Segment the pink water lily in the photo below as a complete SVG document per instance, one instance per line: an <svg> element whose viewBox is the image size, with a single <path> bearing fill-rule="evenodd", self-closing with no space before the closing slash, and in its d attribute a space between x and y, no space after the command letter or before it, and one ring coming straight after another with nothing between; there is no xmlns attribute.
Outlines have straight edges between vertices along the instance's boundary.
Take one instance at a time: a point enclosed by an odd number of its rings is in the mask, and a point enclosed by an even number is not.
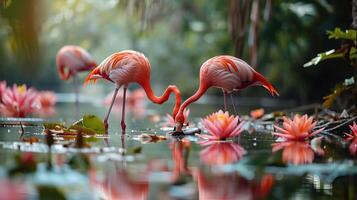
<svg viewBox="0 0 357 200"><path fill-rule="evenodd" d="M50 91L42 91L38 93L38 100L40 104L41 108L50 107L51 107L55 106L57 99L56 94L54 92Z"/></svg>
<svg viewBox="0 0 357 200"><path fill-rule="evenodd" d="M39 106L37 99L38 95L37 91L31 88L27 88L26 85L17 86L15 83L12 88L7 88L3 94L2 97L2 101L0 104L0 111L3 116L10 117L25 117L30 114L34 113Z"/></svg>
<svg viewBox="0 0 357 200"><path fill-rule="evenodd" d="M351 133L346 133L344 134L348 137L346 139L352 142L350 144L349 146L349 150L352 155L356 155L357 151L357 126L356 122L353 122L353 124L349 126Z"/></svg>
<svg viewBox="0 0 357 200"><path fill-rule="evenodd" d="M37 111L38 114L42 117L48 117L54 115L56 111L55 110L55 106L57 99L57 98L54 92L48 91L42 91L38 93L38 98L39 108Z"/></svg>
<svg viewBox="0 0 357 200"><path fill-rule="evenodd" d="M283 120L284 120L282 128L278 126L274 125L274 126L277 131L278 132L273 132L274 135L284 138L286 140L290 140L303 141L322 131L324 128L319 129L314 131L313 130L317 122L313 122L313 118L306 115L301 116L296 114L292 120L288 118L284 117Z"/></svg>
<svg viewBox="0 0 357 200"><path fill-rule="evenodd" d="M238 136L243 131L242 127L244 123L243 122L239 122L239 116L229 115L228 111L224 112L220 109L219 111L208 116L204 119L202 121L203 127L207 130L210 135L202 135L202 137L211 140L223 140L229 138Z"/></svg>
<svg viewBox="0 0 357 200"><path fill-rule="evenodd" d="M167 113L165 117L164 118L164 122L165 120L164 125L167 126L171 126L169 127L173 126L172 127L176 125L175 121L172 116L172 115ZM185 109L184 112L184 119L185 117L184 125L188 125L189 121L188 122L188 117L190 113L190 110L189 109Z"/></svg>
<svg viewBox="0 0 357 200"><path fill-rule="evenodd" d="M2 101L2 97L6 89L7 89L7 85L6 81L0 81L0 104Z"/></svg>

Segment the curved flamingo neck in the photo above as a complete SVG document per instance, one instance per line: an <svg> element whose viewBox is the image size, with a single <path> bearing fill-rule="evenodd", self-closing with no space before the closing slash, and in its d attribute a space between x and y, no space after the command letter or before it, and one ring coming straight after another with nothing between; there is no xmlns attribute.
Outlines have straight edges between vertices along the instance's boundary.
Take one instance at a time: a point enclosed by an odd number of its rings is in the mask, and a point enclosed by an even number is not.
<svg viewBox="0 0 357 200"><path fill-rule="evenodd" d="M147 96L152 102L157 104L161 104L165 102L169 99L170 94L173 93L175 94L175 105L173 111L173 118L175 118L179 110L181 103L181 94L178 88L174 85L169 85L161 96L159 96L159 97L155 95L152 89L150 82L146 82L148 83L141 84L141 85L145 91Z"/></svg>
<svg viewBox="0 0 357 200"><path fill-rule="evenodd" d="M205 84L201 83L200 84L199 89L197 90L195 94L194 94L186 100L184 102L181 106L179 110L176 118L175 121L182 124L184 121L184 117L183 113L186 107L192 103L196 101L202 96L203 96L206 91L210 87Z"/></svg>

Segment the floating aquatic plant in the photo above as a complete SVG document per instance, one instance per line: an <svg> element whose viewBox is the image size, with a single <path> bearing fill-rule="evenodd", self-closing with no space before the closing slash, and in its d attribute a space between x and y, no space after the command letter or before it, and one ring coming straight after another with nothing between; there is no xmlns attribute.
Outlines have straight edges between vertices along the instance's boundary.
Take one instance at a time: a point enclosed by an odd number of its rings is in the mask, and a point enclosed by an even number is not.
<svg viewBox="0 0 357 200"><path fill-rule="evenodd" d="M42 117L48 117L53 115L54 113L55 115L55 106L57 99L57 98L54 92L48 91L42 91L38 93L38 98L39 108L37 111L38 114Z"/></svg>
<svg viewBox="0 0 357 200"><path fill-rule="evenodd" d="M278 126L274 125L275 129L279 132L273 132L274 135L284 138L286 140L290 140L303 141L315 135L323 130L323 128L313 131L314 128L316 124L317 123L313 121L313 118L306 115L301 116L296 114L293 119L294 120L288 119L290 118L283 117L284 123L283 121L283 126L282 128Z"/></svg>
<svg viewBox="0 0 357 200"><path fill-rule="evenodd" d="M356 122L352 122L354 123L351 125L349 125L349 127L351 131L350 135L349 133L345 133L345 136L346 134L348 140L355 139L357 138L357 126Z"/></svg>
<svg viewBox="0 0 357 200"><path fill-rule="evenodd" d="M264 114L265 110L262 108L258 109L256 109L251 111L250 114L253 119L257 119L261 118Z"/></svg>
<svg viewBox="0 0 357 200"><path fill-rule="evenodd" d="M352 141L349 147L349 150L352 155L356 155L357 149L357 126L356 122L354 122L352 123L354 124L349 126L351 133L345 133L346 137L347 135L347 140Z"/></svg>
<svg viewBox="0 0 357 200"><path fill-rule="evenodd" d="M174 118L172 117L173 116L167 113L165 117L164 118L164 122L165 120L164 125L167 126L175 126L176 124ZM184 113L184 118L185 120L183 124L186 125L188 125L189 124L188 117L190 113L190 109L185 109L183 115Z"/></svg>
<svg viewBox="0 0 357 200"><path fill-rule="evenodd" d="M7 89L7 85L6 81L0 81L0 104L2 101L2 97L6 89Z"/></svg>
<svg viewBox="0 0 357 200"><path fill-rule="evenodd" d="M39 107L37 99L38 95L37 91L32 88L27 88L27 86L25 85L18 86L15 84L10 88L6 88L2 96L2 100L0 104L0 110L1 114L7 117L25 117L30 114L33 114L38 108Z"/></svg>
<svg viewBox="0 0 357 200"><path fill-rule="evenodd" d="M242 128L243 124L243 122L239 122L239 116L229 115L228 111L224 112L221 110L218 111L208 116L204 119L202 121L203 127L207 130L210 135L202 135L202 138L203 137L210 140L223 140L229 138L238 136L243 130Z"/></svg>

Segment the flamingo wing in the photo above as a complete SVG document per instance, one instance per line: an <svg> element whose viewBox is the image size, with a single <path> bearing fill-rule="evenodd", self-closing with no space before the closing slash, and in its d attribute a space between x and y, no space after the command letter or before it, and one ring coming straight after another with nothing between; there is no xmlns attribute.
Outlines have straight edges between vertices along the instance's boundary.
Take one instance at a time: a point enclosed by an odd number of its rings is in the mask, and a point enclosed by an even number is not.
<svg viewBox="0 0 357 200"><path fill-rule="evenodd" d="M232 56L222 55L224 56L216 56L209 60L204 63L201 69L202 74L201 78L211 84L212 86L220 88L228 92L231 92L237 89L246 87L247 83L251 84L253 80L253 75L254 71L248 64L241 60Z"/></svg>

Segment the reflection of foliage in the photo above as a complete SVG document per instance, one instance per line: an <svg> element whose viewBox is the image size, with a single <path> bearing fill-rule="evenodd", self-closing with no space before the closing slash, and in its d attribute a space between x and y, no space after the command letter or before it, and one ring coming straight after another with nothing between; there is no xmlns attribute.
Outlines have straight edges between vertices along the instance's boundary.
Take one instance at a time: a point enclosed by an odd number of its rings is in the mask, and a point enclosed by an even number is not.
<svg viewBox="0 0 357 200"><path fill-rule="evenodd" d="M22 174L31 173L35 172L37 167L37 162L35 158L34 154L30 153L20 153L15 155L15 165L9 172L10 175Z"/></svg>
<svg viewBox="0 0 357 200"><path fill-rule="evenodd" d="M61 200L65 200L66 198L63 192L59 189L57 187L44 185L39 185L37 189L38 189L39 197L40 200L52 199Z"/></svg>
<svg viewBox="0 0 357 200"><path fill-rule="evenodd" d="M79 171L83 173L87 173L90 168L91 167L89 157L88 159L87 155L79 153L80 154L76 154L69 158L68 164L71 168Z"/></svg>
<svg viewBox="0 0 357 200"><path fill-rule="evenodd" d="M304 67L307 67L318 64L322 61L330 59L339 58L345 59L349 64L355 68L355 76L356 76L357 72L357 63L356 65L357 49L356 45L357 43L357 31L351 29L343 31L339 28L335 28L334 31L327 31L328 37L330 39L338 39L343 41L343 44L337 49L333 49L323 53L318 54L317 56L310 61L304 64ZM323 96L324 101L323 106L326 108L330 108L335 100L345 91L350 91L353 89L353 85L357 86L355 82L356 77L350 77L352 78L347 79L342 83L337 84L334 89L332 93L324 97ZM356 99L357 102L357 96Z"/></svg>

